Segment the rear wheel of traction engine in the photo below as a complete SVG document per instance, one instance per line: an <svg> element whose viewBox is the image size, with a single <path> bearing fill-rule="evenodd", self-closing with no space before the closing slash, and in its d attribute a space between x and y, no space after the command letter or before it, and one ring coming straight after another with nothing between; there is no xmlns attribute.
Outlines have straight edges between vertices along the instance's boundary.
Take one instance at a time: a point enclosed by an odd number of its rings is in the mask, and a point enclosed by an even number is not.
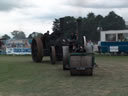
<svg viewBox="0 0 128 96"><path fill-rule="evenodd" d="M50 54L51 64L55 64L56 62L56 55L55 46L51 46L50 51L51 53Z"/></svg>
<svg viewBox="0 0 128 96"><path fill-rule="evenodd" d="M42 61L43 53L43 46L41 38L36 38L32 40L32 46L31 44L32 54L32 58L34 62L41 62Z"/></svg>
<svg viewBox="0 0 128 96"><path fill-rule="evenodd" d="M69 68L69 46L63 46L63 70L68 70Z"/></svg>

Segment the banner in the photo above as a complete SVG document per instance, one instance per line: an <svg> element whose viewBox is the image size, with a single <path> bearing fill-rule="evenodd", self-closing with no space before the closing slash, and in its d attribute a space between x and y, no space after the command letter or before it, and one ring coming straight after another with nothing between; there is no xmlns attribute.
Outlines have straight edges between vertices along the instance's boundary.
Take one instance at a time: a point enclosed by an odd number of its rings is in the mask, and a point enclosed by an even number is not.
<svg viewBox="0 0 128 96"><path fill-rule="evenodd" d="M6 43L6 54L12 54L23 55L27 54L25 55L30 54L31 54L31 45L30 40L26 39L17 40L13 39L9 39L11 40L7 40Z"/></svg>
<svg viewBox="0 0 128 96"><path fill-rule="evenodd" d="M20 55L24 55L27 54L25 55L29 54L27 55L31 54L31 48L6 48L6 54L13 54Z"/></svg>

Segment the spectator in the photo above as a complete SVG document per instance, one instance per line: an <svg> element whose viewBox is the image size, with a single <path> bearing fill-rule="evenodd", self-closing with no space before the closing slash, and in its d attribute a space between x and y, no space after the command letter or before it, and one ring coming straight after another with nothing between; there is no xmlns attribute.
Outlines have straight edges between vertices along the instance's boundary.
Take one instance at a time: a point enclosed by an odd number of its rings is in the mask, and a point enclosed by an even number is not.
<svg viewBox="0 0 128 96"><path fill-rule="evenodd" d="M98 52L101 53L101 41L98 41Z"/></svg>
<svg viewBox="0 0 128 96"><path fill-rule="evenodd" d="M88 53L93 53L93 44L91 40L89 40L88 42L87 40L87 44L86 51Z"/></svg>

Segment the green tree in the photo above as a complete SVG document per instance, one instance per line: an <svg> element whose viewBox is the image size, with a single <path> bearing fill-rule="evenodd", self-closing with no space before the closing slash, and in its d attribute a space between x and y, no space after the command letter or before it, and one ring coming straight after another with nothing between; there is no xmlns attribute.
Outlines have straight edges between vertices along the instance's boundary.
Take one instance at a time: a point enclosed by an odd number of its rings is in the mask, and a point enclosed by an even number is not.
<svg viewBox="0 0 128 96"><path fill-rule="evenodd" d="M65 34L62 36L68 37L69 37L69 36L72 32L75 33L76 31L76 19L73 17L67 16L62 18L56 19L55 20L53 23L53 33L54 31L53 35L54 33L57 37L61 35L61 34ZM61 19L65 19L61 22L63 22L63 25L60 25L60 21Z"/></svg>
<svg viewBox="0 0 128 96"><path fill-rule="evenodd" d="M31 39L42 36L44 34L37 32L31 32L33 33L29 34L28 39Z"/></svg>
<svg viewBox="0 0 128 96"><path fill-rule="evenodd" d="M96 17L94 13L90 13L86 16L88 17L84 20L85 24L84 26L87 26L83 29L85 33L85 35L87 38L87 40L98 41L98 35L97 30L98 22L96 21Z"/></svg>
<svg viewBox="0 0 128 96"><path fill-rule="evenodd" d="M90 20L94 20L96 16L95 15L95 14L91 12L92 13L87 14L87 19Z"/></svg>
<svg viewBox="0 0 128 96"><path fill-rule="evenodd" d="M121 30L126 28L124 19L118 15L113 11L112 11L106 16L105 17L103 20L102 24L103 30Z"/></svg>
<svg viewBox="0 0 128 96"><path fill-rule="evenodd" d="M100 32L102 29L102 24L104 17L101 15L97 15L95 20L96 22L96 29L97 27L96 32L96 41L99 41L100 39Z"/></svg>
<svg viewBox="0 0 128 96"><path fill-rule="evenodd" d="M13 35L13 39L25 39L26 37L25 33L22 31L14 30L14 31L10 33Z"/></svg>
<svg viewBox="0 0 128 96"><path fill-rule="evenodd" d="M9 35L6 34L2 36L2 40L3 39L7 40L11 38Z"/></svg>
<svg viewBox="0 0 128 96"><path fill-rule="evenodd" d="M98 27L102 27L102 23L104 18L102 15L97 15L95 19Z"/></svg>

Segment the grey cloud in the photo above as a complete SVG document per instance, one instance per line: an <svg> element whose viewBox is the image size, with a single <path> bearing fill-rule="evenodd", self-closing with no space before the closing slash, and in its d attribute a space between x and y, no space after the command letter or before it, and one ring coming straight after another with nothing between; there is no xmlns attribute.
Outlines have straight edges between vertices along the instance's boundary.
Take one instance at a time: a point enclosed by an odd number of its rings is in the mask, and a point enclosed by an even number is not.
<svg viewBox="0 0 128 96"><path fill-rule="evenodd" d="M63 11L61 10L57 10L59 11L54 12L56 11L52 11L48 13L43 14L45 13L38 14L40 15L35 15L29 14L30 17L31 15L31 19L35 19L43 21L41 20L52 20L60 18L60 17L69 16L70 11L66 12L68 11L64 10ZM73 14L72 13L72 15L73 15Z"/></svg>
<svg viewBox="0 0 128 96"><path fill-rule="evenodd" d="M50 21L48 20L53 21L55 19L57 19L61 17L64 17L58 14L54 14L52 13L50 14L42 15L38 16L34 16L31 18L36 19L41 21L45 21L43 20L48 21L46 20Z"/></svg>
<svg viewBox="0 0 128 96"><path fill-rule="evenodd" d="M128 1L126 0L70 0L67 4L67 5L79 7L86 8L128 8Z"/></svg>
<svg viewBox="0 0 128 96"><path fill-rule="evenodd" d="M15 8L19 8L24 7L27 5L23 4L24 0L0 0L0 11L7 11L11 10Z"/></svg>

